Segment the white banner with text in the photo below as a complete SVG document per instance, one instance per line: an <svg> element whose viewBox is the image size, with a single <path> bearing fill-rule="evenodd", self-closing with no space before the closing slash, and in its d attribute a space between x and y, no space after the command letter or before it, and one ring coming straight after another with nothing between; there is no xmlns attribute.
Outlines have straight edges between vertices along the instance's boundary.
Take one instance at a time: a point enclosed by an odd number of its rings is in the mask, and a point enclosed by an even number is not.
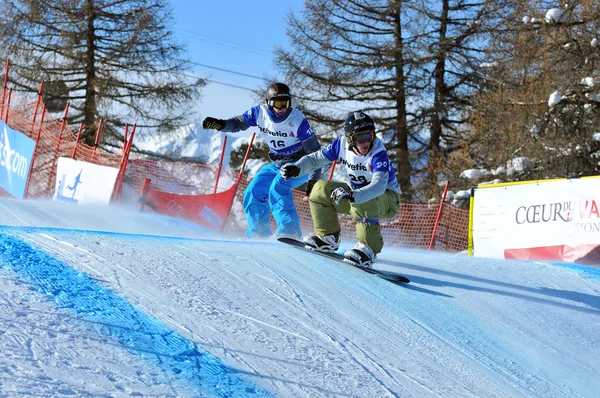
<svg viewBox="0 0 600 398"><path fill-rule="evenodd" d="M582 263L600 263L600 254L596 260L595 249L600 246L600 178L581 178L583 179L536 181L514 184L482 185L475 189L472 207L472 239L473 255L480 257L538 260L552 260Z"/></svg>

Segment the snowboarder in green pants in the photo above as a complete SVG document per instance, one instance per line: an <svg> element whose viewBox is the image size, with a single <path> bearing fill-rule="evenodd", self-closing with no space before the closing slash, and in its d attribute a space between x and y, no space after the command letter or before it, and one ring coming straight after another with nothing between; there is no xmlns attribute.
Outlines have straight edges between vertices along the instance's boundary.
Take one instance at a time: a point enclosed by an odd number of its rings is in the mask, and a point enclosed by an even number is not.
<svg viewBox="0 0 600 398"><path fill-rule="evenodd" d="M357 242L354 248L344 253L345 261L361 267L371 267L376 256L384 247L379 223L380 219L392 218L398 213L400 189L396 176L383 143L375 134L375 125L371 117L361 111L351 112L344 122L344 135L337 138L324 149L304 156L294 164L283 165L280 171L284 179L300 176L336 161L347 169L349 179L348 183L321 180L316 183L309 197L315 235L302 237L307 249L332 253L339 248L341 240L341 230L337 213L349 214L357 221L356 232Z"/></svg>

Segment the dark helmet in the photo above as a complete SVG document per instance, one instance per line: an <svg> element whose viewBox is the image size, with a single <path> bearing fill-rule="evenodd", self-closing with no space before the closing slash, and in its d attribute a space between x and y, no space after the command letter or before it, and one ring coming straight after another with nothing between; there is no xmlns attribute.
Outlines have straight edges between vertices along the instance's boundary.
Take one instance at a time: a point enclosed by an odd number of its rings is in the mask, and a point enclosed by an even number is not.
<svg viewBox="0 0 600 398"><path fill-rule="evenodd" d="M286 84L280 83L272 83L268 88L266 94L266 100L268 104L272 100L276 99L281 100L291 100L292 98L291 92L289 88Z"/></svg>
<svg viewBox="0 0 600 398"><path fill-rule="evenodd" d="M361 110L359 110L349 114L344 123L344 133L348 140L351 144L355 144L355 137L362 133L372 133L370 141L373 141L375 137L375 126L374 122L371 117L366 114Z"/></svg>

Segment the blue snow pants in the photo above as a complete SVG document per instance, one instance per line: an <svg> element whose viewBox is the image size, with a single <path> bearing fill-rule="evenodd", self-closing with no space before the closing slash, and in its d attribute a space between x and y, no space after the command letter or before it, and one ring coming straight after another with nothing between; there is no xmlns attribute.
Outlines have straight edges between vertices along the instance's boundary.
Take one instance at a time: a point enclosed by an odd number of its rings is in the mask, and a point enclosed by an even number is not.
<svg viewBox="0 0 600 398"><path fill-rule="evenodd" d="M271 235L270 218L270 212L278 225L275 234L295 234L302 237L299 217L293 200L292 189L304 184L308 179L308 175L304 175L297 178L283 179L279 173L280 167L274 163L270 163L262 168L253 178L244 192L243 206L248 225L246 237L255 237L260 236L267 237Z"/></svg>

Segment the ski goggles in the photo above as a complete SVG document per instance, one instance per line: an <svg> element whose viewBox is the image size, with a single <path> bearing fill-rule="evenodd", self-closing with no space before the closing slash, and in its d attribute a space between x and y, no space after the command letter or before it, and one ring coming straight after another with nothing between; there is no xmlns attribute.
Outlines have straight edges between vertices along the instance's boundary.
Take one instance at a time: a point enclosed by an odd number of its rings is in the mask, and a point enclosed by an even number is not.
<svg viewBox="0 0 600 398"><path fill-rule="evenodd" d="M352 143L355 144L359 144L368 143L372 141L374 137L374 131L366 131L368 132L363 132L356 134L352 135Z"/></svg>
<svg viewBox="0 0 600 398"><path fill-rule="evenodd" d="M281 110L289 108L291 104L291 100L289 99L273 99L269 101L269 105L276 109Z"/></svg>

